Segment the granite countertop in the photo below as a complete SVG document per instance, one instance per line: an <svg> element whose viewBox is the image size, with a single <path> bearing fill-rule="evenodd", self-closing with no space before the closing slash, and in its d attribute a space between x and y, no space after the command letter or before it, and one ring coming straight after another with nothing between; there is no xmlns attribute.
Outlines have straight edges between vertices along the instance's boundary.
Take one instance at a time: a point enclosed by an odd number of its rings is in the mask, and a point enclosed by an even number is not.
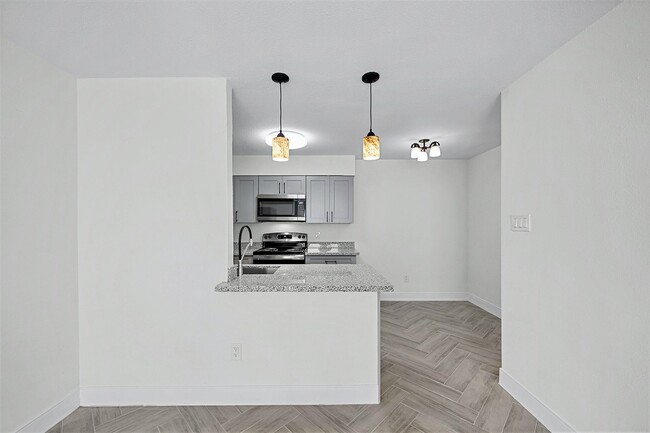
<svg viewBox="0 0 650 433"><path fill-rule="evenodd" d="M249 265L245 267L275 267L279 269L273 274L259 275L250 274L237 277L237 266L230 267L228 273L228 281L218 284L215 289L218 292L393 292L393 287L385 278L374 270L371 266L363 264L347 265L304 265L271 265L265 266Z"/></svg>
<svg viewBox="0 0 650 433"><path fill-rule="evenodd" d="M355 248L355 242L310 242L305 254L314 256L327 255L346 256L355 255L359 255L359 253Z"/></svg>

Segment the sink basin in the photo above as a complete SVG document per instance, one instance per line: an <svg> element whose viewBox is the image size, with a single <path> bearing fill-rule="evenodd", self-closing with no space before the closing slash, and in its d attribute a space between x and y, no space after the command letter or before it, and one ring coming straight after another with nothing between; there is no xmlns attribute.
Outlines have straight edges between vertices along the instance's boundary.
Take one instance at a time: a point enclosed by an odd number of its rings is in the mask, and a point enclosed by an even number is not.
<svg viewBox="0 0 650 433"><path fill-rule="evenodd" d="M277 271L279 267L275 266L273 267L243 267L243 275L258 275L273 274Z"/></svg>

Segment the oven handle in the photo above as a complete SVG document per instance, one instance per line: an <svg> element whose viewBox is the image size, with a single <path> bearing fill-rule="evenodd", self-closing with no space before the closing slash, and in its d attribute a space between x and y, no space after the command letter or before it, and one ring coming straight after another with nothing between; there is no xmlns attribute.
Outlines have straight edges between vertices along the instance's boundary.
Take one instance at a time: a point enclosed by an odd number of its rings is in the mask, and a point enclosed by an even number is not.
<svg viewBox="0 0 650 433"><path fill-rule="evenodd" d="M304 261L305 257L305 256L301 254L299 255L254 255L253 260L285 260L300 261Z"/></svg>

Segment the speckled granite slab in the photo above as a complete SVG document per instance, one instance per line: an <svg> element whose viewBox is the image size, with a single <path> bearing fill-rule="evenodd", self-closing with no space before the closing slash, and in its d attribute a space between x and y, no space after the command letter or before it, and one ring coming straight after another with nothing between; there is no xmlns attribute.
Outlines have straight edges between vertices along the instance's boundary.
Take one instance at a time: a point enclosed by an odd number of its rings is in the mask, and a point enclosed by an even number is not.
<svg viewBox="0 0 650 433"><path fill-rule="evenodd" d="M229 268L229 281L221 283L214 289L219 292L269 292L273 291L292 292L393 292L393 287L385 278L374 270L371 266L363 264L349 265L315 265L273 265L265 266L249 265L245 267L275 267L279 269L273 274L236 276L236 267Z"/></svg>
<svg viewBox="0 0 650 433"><path fill-rule="evenodd" d="M310 242L306 251L306 255L335 255L339 256L354 255L359 255L359 252L355 250L355 242Z"/></svg>

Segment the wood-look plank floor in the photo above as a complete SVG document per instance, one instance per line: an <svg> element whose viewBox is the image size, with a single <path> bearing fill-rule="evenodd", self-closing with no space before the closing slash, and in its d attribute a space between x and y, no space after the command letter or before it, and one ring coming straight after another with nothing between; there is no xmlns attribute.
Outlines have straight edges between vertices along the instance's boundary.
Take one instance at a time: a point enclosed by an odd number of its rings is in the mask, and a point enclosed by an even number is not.
<svg viewBox="0 0 650 433"><path fill-rule="evenodd" d="M379 405L307 406L209 406L157 407L81 407L47 432L50 433L259 433L322 433L337 432L360 433L424 433L435 432L546 433L547 429L498 385L498 369L501 364L501 320L468 302L381 302L381 343L382 347L381 376L382 397Z"/></svg>

